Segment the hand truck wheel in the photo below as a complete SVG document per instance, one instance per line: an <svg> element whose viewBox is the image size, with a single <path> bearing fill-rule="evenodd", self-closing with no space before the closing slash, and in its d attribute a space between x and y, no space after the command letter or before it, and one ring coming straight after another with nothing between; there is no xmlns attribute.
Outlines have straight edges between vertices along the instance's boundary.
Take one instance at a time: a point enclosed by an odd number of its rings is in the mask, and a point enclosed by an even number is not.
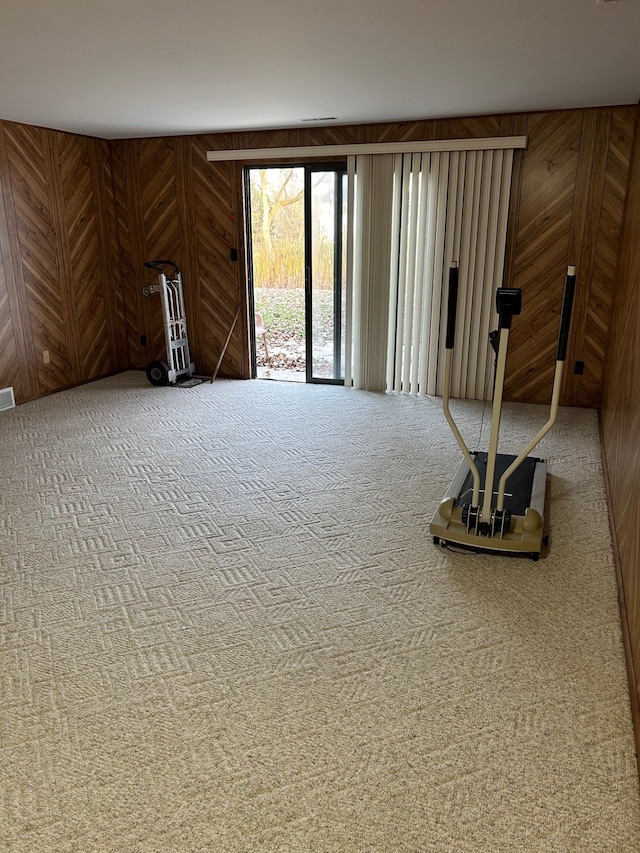
<svg viewBox="0 0 640 853"><path fill-rule="evenodd" d="M167 365L160 361L151 361L146 368L146 374L150 383L155 386L165 386L169 384L168 369Z"/></svg>

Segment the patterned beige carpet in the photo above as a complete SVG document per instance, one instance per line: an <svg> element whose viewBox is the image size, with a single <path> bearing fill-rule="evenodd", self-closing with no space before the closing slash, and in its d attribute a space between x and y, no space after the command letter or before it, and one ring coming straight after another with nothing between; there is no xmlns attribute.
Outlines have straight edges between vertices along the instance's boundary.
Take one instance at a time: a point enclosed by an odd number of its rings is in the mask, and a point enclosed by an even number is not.
<svg viewBox="0 0 640 853"><path fill-rule="evenodd" d="M188 389L150 387L142 373L130 372L19 407L0 416L1 478L1 646L0 849L18 853L162 853L296 851L390 851L556 851L636 853L640 848L640 801L595 411L562 410L559 425L539 450L549 461L549 556L539 561L447 553L433 546L427 524L460 458L437 401L286 383L221 381ZM509 404L504 418L505 451L519 450L547 416L544 408ZM485 446L488 416L481 403L455 403L454 411L471 446Z"/></svg>

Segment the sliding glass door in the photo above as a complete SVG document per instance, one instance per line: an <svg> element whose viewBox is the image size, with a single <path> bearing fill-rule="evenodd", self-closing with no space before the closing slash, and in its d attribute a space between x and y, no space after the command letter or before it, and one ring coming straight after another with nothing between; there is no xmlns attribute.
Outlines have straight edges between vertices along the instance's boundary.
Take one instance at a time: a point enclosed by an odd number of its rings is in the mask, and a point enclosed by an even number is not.
<svg viewBox="0 0 640 853"><path fill-rule="evenodd" d="M252 338L252 356L255 376L263 378L338 384L344 382L346 239L346 172L344 164L324 164L267 167L246 169L250 301L255 332Z"/></svg>

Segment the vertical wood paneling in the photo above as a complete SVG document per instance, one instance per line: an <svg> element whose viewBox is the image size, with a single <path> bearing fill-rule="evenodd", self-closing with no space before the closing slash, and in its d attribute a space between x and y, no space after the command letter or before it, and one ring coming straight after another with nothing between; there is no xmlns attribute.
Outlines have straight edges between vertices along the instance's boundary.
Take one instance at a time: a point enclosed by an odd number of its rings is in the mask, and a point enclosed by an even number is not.
<svg viewBox="0 0 640 853"><path fill-rule="evenodd" d="M523 312L511 332L505 395L506 399L545 403L550 400L555 360L554 353L574 208L583 118L579 111L540 114L530 116L527 128L529 144L523 158L513 278L513 286L522 288Z"/></svg>
<svg viewBox="0 0 640 853"><path fill-rule="evenodd" d="M126 219L126 237L129 249L130 273L126 290L127 314L133 324L128 331L129 349L133 367L142 368L152 359L160 357L164 358L162 351L156 352L156 341L160 339L161 321L159 308L156 304L155 315L157 319L155 335L151 333L153 314L151 304L153 297L147 298L142 295L142 286L153 281L152 273L144 268L144 262L152 259L147 252L144 223L144 211L141 187L138 141L125 141L123 167L121 177L123 184L121 191L124 197L124 215ZM141 341L143 335L148 343L143 345Z"/></svg>
<svg viewBox="0 0 640 853"><path fill-rule="evenodd" d="M435 123L423 121L414 121L412 122L399 122L376 125L371 125L366 127L366 133L364 141L368 143L377 142L406 142L413 141L430 140L435 138Z"/></svg>
<svg viewBox="0 0 640 853"><path fill-rule="evenodd" d="M519 188L514 182L505 283L523 287L524 313L512 336L506 394L511 399L538 402L549 401L562 283L567 263L577 264L578 280L561 400L564 405L598 406L619 237L633 125L628 108L563 112L549 115L557 125L550 138L545 114L530 117L526 129L530 141L528 152L523 153ZM547 332L526 320L532 311L531 300L541 323L547 318ZM553 149L565 138L563 158L557 159ZM574 365L576 361L584 361L584 375L574 374ZM514 132L522 133L521 117L516 117ZM525 341L526 332L535 331L535 338ZM556 266L558 275L553 286L550 279ZM560 254L567 245L564 263Z"/></svg>
<svg viewBox="0 0 640 853"><path fill-rule="evenodd" d="M107 332L109 344L110 361L115 371L126 369L129 365L123 293L116 225L117 218L114 187L112 153L110 144L106 141L96 140L87 140L91 175L92 190L95 198L95 212L98 235L98 259L101 284L104 296Z"/></svg>
<svg viewBox="0 0 640 853"><path fill-rule="evenodd" d="M285 147L290 145L290 132L287 128L283 130L265 131L248 131L235 133L231 134L231 147L236 149L251 148L262 148Z"/></svg>
<svg viewBox="0 0 640 853"><path fill-rule="evenodd" d="M14 384L18 403L112 372L117 366L113 358L114 338L108 331L114 320L105 296L104 266L114 253L104 245L97 212L99 179L96 170L99 159L90 157L94 140L8 122L0 122L0 250L3 268L0 302L0 328L6 344L0 357L0 386ZM44 363L43 351L49 351L50 363ZM6 331L10 317L11 335ZM16 359L20 376L15 376Z"/></svg>
<svg viewBox="0 0 640 853"><path fill-rule="evenodd" d="M60 265L56 236L53 225L52 207L56 202L46 159L49 154L49 144L44 130L23 125L12 124L7 126L5 135L8 155L12 202L15 216L19 263L17 267L28 305L28 319L33 347L31 356L36 365L38 393L44 394L72 385L74 379L65 324L64 292L61 287ZM50 363L45 365L42 354L46 350L50 355Z"/></svg>
<svg viewBox="0 0 640 853"><path fill-rule="evenodd" d="M108 306L102 272L103 260L100 250L100 235L97 198L94 192L90 152L92 141L59 133L56 138L62 189L63 212L62 216L65 227L70 268L69 285L74 317L73 328L76 335L77 353L79 360L79 374L86 379L103 375L114 369L112 354L112 340L109 333Z"/></svg>
<svg viewBox="0 0 640 853"><path fill-rule="evenodd" d="M520 203L522 196L522 180L525 151L519 149L514 152L509 212L508 217L503 282L505 287L513 287L513 279L514 275ZM505 135L515 135L526 136L528 131L528 115L517 115L508 122L506 116L501 125L501 133Z"/></svg>
<svg viewBox="0 0 640 853"><path fill-rule="evenodd" d="M237 166L227 162L209 164L206 160L206 152L209 148L209 137L193 138L191 146L197 254L199 262L199 287L202 299L201 310L203 349L203 372L212 374L222 351L237 310L241 305L241 314L220 367L220 376L248 376L248 353L243 346L242 329L247 325L246 292L239 280L239 262L230 261L230 248L238 248L241 253L243 248L238 242L238 228L242 227L243 212L234 187Z"/></svg>
<svg viewBox="0 0 640 853"><path fill-rule="evenodd" d="M35 380L29 355L31 351L30 336L27 337L21 318L27 311L26 298L23 287L17 285L12 255L17 245L13 207L10 201L10 188L9 171L4 129L4 124L0 122L0 260L2 283L2 312L0 316L2 331L0 340L2 356L0 362L0 387L13 387L17 403L29 398L34 394Z"/></svg>
<svg viewBox="0 0 640 853"><path fill-rule="evenodd" d="M471 139L481 137L494 137L501 134L501 123L500 116L480 116L482 117L462 118L458 118L450 119L448 123L448 138L455 139Z"/></svg>
<svg viewBox="0 0 640 853"><path fill-rule="evenodd" d="M131 217L133 213L128 190L133 179L128 179L130 160L130 144L123 143L109 143L110 171L114 216L113 225L115 232L112 238L110 254L116 277L120 280L121 289L117 306L117 315L124 324L121 336L127 357L126 362L127 366L140 366L144 360L141 354L140 336L145 330L139 303L142 298L140 290L132 285L135 280L134 253L131 231Z"/></svg>
<svg viewBox="0 0 640 853"><path fill-rule="evenodd" d="M175 146L178 141L172 138L143 140L136 143L139 189L144 236L145 256L140 259L145 283L154 281L157 274L144 268L144 262L159 259L170 260L183 267L183 255L180 237L180 225L178 212ZM149 347L149 358L166 360L166 349L160 297L156 294L145 300L150 323L148 327Z"/></svg>
<svg viewBox="0 0 640 853"><path fill-rule="evenodd" d="M617 548L617 556L623 587L631 665L637 687L640 682L640 487L640 329L640 134L638 130L640 113L636 108L636 130L616 284L604 377L601 416L603 447L609 484L610 509ZM626 141L613 143L611 155L616 162L625 160ZM612 137L617 137L621 122L628 121L629 112L615 114ZM619 184L620 173L610 181ZM640 729L636 737L640 743ZM613 162L612 171L618 168ZM622 140L627 138L623 131Z"/></svg>
<svg viewBox="0 0 640 853"><path fill-rule="evenodd" d="M127 316L137 327L128 334L133 354L132 366L143 368L153 358L165 359L165 343L160 299L139 297L142 286L155 280L155 274L144 268L144 261L160 258L174 260L182 269L191 353L198 373L204 375L212 373L221 353L238 306L243 301L246 315L246 290L238 285L241 262L230 261L230 250L239 246L239 231L242 227L242 211L234 184L238 167L225 162L212 169L206 158L206 150L218 141L205 137L186 137L158 140L138 140L128 144L125 161L126 207L123 242L130 244L133 272L129 289L135 289L131 304L137 299L137 310L129 310ZM249 376L249 358L246 338L247 320L243 316L236 325L219 372L223 376ZM146 334L149 346L135 350L135 339L141 333ZM252 133L242 144L257 140Z"/></svg>
<svg viewBox="0 0 640 853"><path fill-rule="evenodd" d="M185 137L176 140L175 154L176 160L176 192L177 196L180 237L182 248L182 278L188 329L189 344L191 357L195 364L201 367L204 363L202 340L202 327L199 309L202 299L200 288L200 266L197 248L197 232L194 199L194 179L191 152L191 140Z"/></svg>
<svg viewBox="0 0 640 853"><path fill-rule="evenodd" d="M61 290L62 316L64 326L68 333L67 338L72 382L77 384L84 373L83 368L81 328L77 311L75 270L73 265L72 246L76 242L75 211L87 203L86 193L81 191L73 198L73 178L76 171L81 185L83 181L77 160L79 154L78 141L75 137L56 134L48 134L49 162L51 166L49 173L50 182L53 188L52 209L52 217L55 232L58 237L57 246L60 269L60 280L64 285ZM95 228L91 233L92 238L95 234Z"/></svg>
<svg viewBox="0 0 640 853"><path fill-rule="evenodd" d="M354 144L364 141L363 134L364 129L360 126L343 126L339 127L311 127L309 134L309 145Z"/></svg>
<svg viewBox="0 0 640 853"><path fill-rule="evenodd" d="M14 386L14 393L20 398L22 394L21 380L18 359L18 349L14 329L14 325L7 286L6 270L9 265L5 264L1 240L0 242L0 373L1 381L0 388ZM2 229L2 217L0 217L0 229Z"/></svg>
<svg viewBox="0 0 640 853"><path fill-rule="evenodd" d="M593 267L605 169L611 122L611 111L586 111L583 117L583 128L578 170L578 177L569 245L568 262L575 263L580 272L579 285L576 291L571 337L568 348L563 385L563 398L573 403L577 402L582 377L574 372L574 365L579 356L584 360L586 330L591 294ZM594 365L588 365L589 369L593 370Z"/></svg>
<svg viewBox="0 0 640 853"><path fill-rule="evenodd" d="M597 222L590 273L590 291L581 358L585 363L585 373L580 379L576 401L579 406L596 407L600 404L604 362L608 340L609 325L620 244L620 239L631 155L633 132L636 110L628 107L611 111L606 158L599 193L595 195L593 206Z"/></svg>

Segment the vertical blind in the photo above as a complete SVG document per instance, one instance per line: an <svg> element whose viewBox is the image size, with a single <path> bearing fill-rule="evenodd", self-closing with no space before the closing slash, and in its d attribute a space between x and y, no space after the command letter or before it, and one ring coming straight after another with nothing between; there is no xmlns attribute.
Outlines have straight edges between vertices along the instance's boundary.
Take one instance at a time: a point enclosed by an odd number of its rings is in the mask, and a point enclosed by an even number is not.
<svg viewBox="0 0 640 853"><path fill-rule="evenodd" d="M386 391L386 363L390 283L392 259L395 255L394 242L392 197L394 185L395 155L358 156L349 158L347 170L349 203L355 197L355 204L348 212L350 226L347 232L347 277L353 283L347 295L345 376L351 378L354 387L375 391Z"/></svg>
<svg viewBox="0 0 640 853"><path fill-rule="evenodd" d="M350 200L355 197L351 233L348 239L347 265L353 293L348 314L346 384L361 388L424 394L443 394L446 285L450 263L456 260L460 266L458 315L451 396L481 399L490 396L491 360L488 343L495 289L502 284L513 157L513 149L497 149L386 155L367 155L349 159Z"/></svg>

